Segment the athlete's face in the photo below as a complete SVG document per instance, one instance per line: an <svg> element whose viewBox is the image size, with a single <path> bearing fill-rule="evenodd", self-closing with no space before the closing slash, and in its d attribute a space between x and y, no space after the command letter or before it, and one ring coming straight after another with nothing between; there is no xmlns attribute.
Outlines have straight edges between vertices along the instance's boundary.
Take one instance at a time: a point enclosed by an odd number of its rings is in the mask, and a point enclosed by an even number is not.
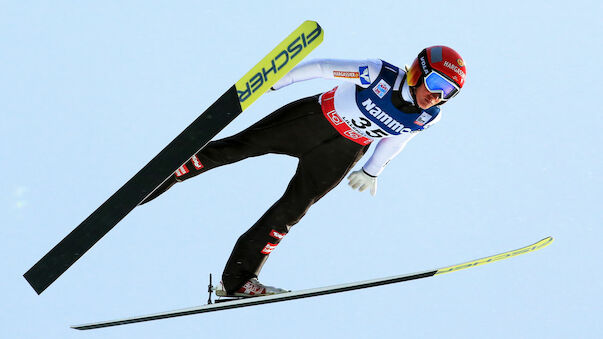
<svg viewBox="0 0 603 339"><path fill-rule="evenodd" d="M437 104L441 101L441 95L438 93L433 93L428 90L425 86L424 82L419 86L415 89L415 95L417 102L418 106L422 109L427 109Z"/></svg>

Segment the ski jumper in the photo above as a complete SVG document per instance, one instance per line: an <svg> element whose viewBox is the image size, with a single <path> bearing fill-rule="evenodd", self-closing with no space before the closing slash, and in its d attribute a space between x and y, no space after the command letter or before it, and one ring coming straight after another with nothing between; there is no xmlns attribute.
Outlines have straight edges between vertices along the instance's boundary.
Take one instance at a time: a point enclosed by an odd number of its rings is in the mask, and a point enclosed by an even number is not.
<svg viewBox="0 0 603 339"><path fill-rule="evenodd" d="M249 230L242 234L236 243L224 270L222 278L224 286L229 293L239 288L248 280L257 276L268 257L295 224L303 217L310 207L339 183L366 152L373 140L379 140L374 152L362 169L371 176L378 176L390 160L398 154L413 136L439 120L439 108L435 106L427 110L422 110L415 105L409 88L405 80L406 71L381 60L365 60L359 61L318 59L299 65L273 86L276 90L295 82L317 78L341 79L346 81L328 92L298 100L282 107L238 134L219 140L211 142L177 170L172 177L142 203L152 200L177 182L183 181L214 168L252 157L269 153L284 154L298 158L299 162L295 173L284 193Z"/></svg>

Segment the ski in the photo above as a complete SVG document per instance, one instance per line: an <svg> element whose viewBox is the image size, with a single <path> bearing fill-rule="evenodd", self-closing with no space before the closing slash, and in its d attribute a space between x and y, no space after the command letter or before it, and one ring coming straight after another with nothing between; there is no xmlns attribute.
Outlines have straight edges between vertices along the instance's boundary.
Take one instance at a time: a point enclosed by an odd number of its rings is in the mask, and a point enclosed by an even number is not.
<svg viewBox="0 0 603 339"><path fill-rule="evenodd" d="M290 292L274 295L267 296L246 298L189 308L116 320L70 326L74 329L83 330L94 329L163 319L224 310L305 298L331 294L385 285L424 278L457 271L509 258L530 252L535 251L548 245L553 241L553 237L547 237L535 243L525 247L491 256L433 270L376 279L339 285Z"/></svg>
<svg viewBox="0 0 603 339"><path fill-rule="evenodd" d="M25 278L39 295L120 221L169 177L177 169L202 148L234 119L322 42L324 35L319 23L312 21L305 21L244 76L231 87L144 167L24 274Z"/></svg>

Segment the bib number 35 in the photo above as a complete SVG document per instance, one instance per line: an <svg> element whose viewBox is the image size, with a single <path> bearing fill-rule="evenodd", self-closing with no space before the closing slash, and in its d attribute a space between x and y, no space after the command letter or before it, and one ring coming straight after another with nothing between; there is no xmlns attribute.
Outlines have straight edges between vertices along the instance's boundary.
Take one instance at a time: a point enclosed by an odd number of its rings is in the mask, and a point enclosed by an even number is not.
<svg viewBox="0 0 603 339"><path fill-rule="evenodd" d="M379 138L384 137L389 135L389 134L382 130L378 128L374 129L369 129L372 125L371 121L363 117L360 117L358 122L354 119L351 119L353 125L360 129L365 130L364 133L373 138Z"/></svg>

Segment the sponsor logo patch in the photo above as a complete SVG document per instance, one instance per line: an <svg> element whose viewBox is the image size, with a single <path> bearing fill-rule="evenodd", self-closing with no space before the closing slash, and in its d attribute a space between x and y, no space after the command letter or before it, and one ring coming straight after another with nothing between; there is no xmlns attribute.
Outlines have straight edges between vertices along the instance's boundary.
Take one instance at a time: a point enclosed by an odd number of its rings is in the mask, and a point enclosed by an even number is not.
<svg viewBox="0 0 603 339"><path fill-rule="evenodd" d="M273 230L270 232L270 236L280 240L281 239L283 239L286 234L283 234L278 232L274 230Z"/></svg>
<svg viewBox="0 0 603 339"><path fill-rule="evenodd" d="M183 165L175 171L176 176L179 177L188 173L189 171L186 165Z"/></svg>
<svg viewBox="0 0 603 339"><path fill-rule="evenodd" d="M200 161L196 155L193 155L193 157L191 157L191 160L194 166L197 170L204 168L203 164Z"/></svg>
<svg viewBox="0 0 603 339"><path fill-rule="evenodd" d="M383 79L379 81L379 82L374 88L373 86L373 90L375 93L379 98L383 98L391 88L391 86Z"/></svg>
<svg viewBox="0 0 603 339"><path fill-rule="evenodd" d="M334 111L330 111L332 112L327 113L327 115L333 124L336 126L341 124L345 122L341 119L341 117Z"/></svg>
<svg viewBox="0 0 603 339"><path fill-rule="evenodd" d="M420 60L421 65L424 75L428 75L429 74L429 70L427 66L427 60L426 62L425 57L421 57Z"/></svg>
<svg viewBox="0 0 603 339"><path fill-rule="evenodd" d="M360 73L359 72L341 71L333 71L333 73L334 77L339 78L358 78L360 77Z"/></svg>
<svg viewBox="0 0 603 339"><path fill-rule="evenodd" d="M391 129L396 133L402 133L411 131L411 129L406 127L402 124L389 115L374 103L373 104L372 100L369 98L362 103L363 107L367 113L371 115L377 119L386 126Z"/></svg>
<svg viewBox="0 0 603 339"><path fill-rule="evenodd" d="M362 137L362 136L358 134L351 130L348 130L344 132L344 134L353 139L357 139Z"/></svg>
<svg viewBox="0 0 603 339"><path fill-rule="evenodd" d="M449 68L459 75L460 77L461 75L461 82L465 81L462 79L465 77L465 73L458 67L455 65L447 61L445 61L444 64L445 67ZM455 80L457 80L455 76Z"/></svg>
<svg viewBox="0 0 603 339"><path fill-rule="evenodd" d="M432 117L431 115L425 112L423 112L414 122L414 124L421 126L424 126Z"/></svg>
<svg viewBox="0 0 603 339"><path fill-rule="evenodd" d="M265 88L265 84L270 81L269 77L280 77L284 67L292 60L296 58L303 50L313 46L314 41L319 42L321 41L316 39L322 35L322 28L317 24L315 28L310 32L303 32L296 37L286 46L280 46L281 50L276 50L270 53L271 60L262 61L261 69L258 68L259 64L249 73L242 79L236 83L236 87L239 99L242 104L252 96L252 95L263 87Z"/></svg>
<svg viewBox="0 0 603 339"><path fill-rule="evenodd" d="M360 66L359 69L359 75L361 83L361 84L365 85L369 85L371 83L370 78L368 66Z"/></svg>
<svg viewBox="0 0 603 339"><path fill-rule="evenodd" d="M265 247L262 249L261 253L264 254L269 254L276 248L278 244L267 243Z"/></svg>

